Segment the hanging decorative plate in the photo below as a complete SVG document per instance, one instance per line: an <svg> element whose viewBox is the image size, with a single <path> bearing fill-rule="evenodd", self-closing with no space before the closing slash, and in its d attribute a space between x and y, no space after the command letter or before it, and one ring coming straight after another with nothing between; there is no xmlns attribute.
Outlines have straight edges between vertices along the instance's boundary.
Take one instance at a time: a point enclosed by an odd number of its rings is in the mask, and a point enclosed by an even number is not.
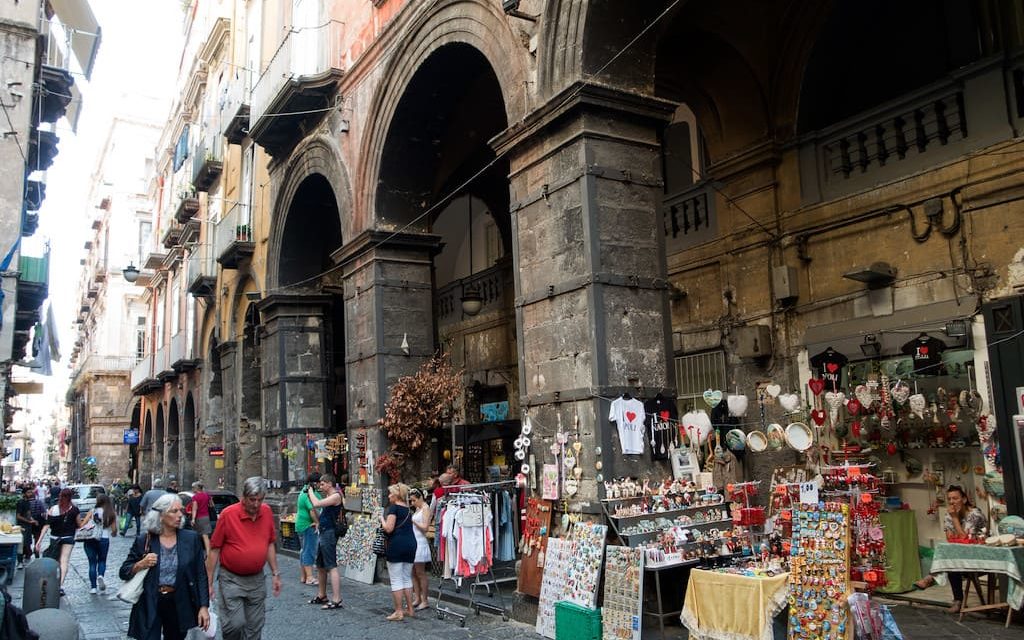
<svg viewBox="0 0 1024 640"><path fill-rule="evenodd" d="M768 441L764 433L758 430L750 432L746 437L746 444L749 449L754 452L762 452L767 449Z"/></svg>
<svg viewBox="0 0 1024 640"><path fill-rule="evenodd" d="M570 477L566 477L563 484L565 493L568 497L574 496L578 491L579 485L579 481L574 477L568 476Z"/></svg>
<svg viewBox="0 0 1024 640"><path fill-rule="evenodd" d="M563 465L566 470L570 470L576 466L576 457L570 452L566 452L563 458Z"/></svg>
<svg viewBox="0 0 1024 640"><path fill-rule="evenodd" d="M776 423L773 423L768 426L767 435L768 449L775 451L782 449L785 442L785 433L781 425Z"/></svg>
<svg viewBox="0 0 1024 640"><path fill-rule="evenodd" d="M725 436L725 443L730 450L737 451L743 450L745 447L745 443L746 437L742 430L736 428L727 432Z"/></svg>
<svg viewBox="0 0 1024 640"><path fill-rule="evenodd" d="M811 432L806 424L799 422L795 422L788 425L785 430L786 442L793 449L801 452L805 451L811 447L813 443L813 437Z"/></svg>

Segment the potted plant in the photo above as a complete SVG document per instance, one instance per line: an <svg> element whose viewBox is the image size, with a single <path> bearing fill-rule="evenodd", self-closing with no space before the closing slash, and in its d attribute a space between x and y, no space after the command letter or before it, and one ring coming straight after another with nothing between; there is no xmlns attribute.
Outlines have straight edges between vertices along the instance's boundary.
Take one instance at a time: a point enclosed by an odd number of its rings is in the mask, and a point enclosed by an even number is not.
<svg viewBox="0 0 1024 640"><path fill-rule="evenodd" d="M15 518L17 504L20 499L19 495L15 493L0 494L0 522L6 522L12 525L16 523L16 516Z"/></svg>

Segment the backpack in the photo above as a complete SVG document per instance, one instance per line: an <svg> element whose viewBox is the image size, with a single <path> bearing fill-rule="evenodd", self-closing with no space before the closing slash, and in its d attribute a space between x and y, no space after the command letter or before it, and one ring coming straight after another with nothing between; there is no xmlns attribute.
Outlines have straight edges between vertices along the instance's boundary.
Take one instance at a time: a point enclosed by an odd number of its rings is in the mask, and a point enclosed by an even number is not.
<svg viewBox="0 0 1024 640"><path fill-rule="evenodd" d="M7 640L39 640L39 635L30 629L24 611L13 604L11 596L5 587L0 587L0 595L3 599L3 606L2 621L0 621L0 638Z"/></svg>

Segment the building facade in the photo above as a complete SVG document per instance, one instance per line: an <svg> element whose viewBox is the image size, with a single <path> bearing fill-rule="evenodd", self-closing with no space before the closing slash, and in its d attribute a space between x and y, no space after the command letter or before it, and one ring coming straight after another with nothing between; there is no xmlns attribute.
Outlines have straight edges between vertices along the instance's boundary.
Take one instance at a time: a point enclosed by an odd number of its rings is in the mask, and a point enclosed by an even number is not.
<svg viewBox="0 0 1024 640"><path fill-rule="evenodd" d="M152 222L152 210L148 189L153 163L153 154L162 127L125 115L114 117L98 157L86 203L92 218L79 281L78 332L71 353L72 372L67 401L71 412L70 443L72 466L70 478L83 481L81 461L94 457L100 481L106 483L129 478L138 466L137 415L132 426L134 405L130 389L130 373L146 352L148 309L144 288L125 279L124 267L137 265L148 256ZM121 100L123 113L153 113L153 100L127 97Z"/></svg>
<svg viewBox="0 0 1024 640"><path fill-rule="evenodd" d="M132 380L142 432L141 469L237 487L239 478L259 472L284 487L302 481L319 440L346 434L350 455L325 464L354 478L387 448L377 428L393 383L440 349L451 354L465 385L449 430L432 435L429 467L460 460L470 478L483 480L489 467L508 467L523 417L532 417L536 463L549 462L548 446L559 430L582 442L578 498L586 502L603 495L600 478L667 473L667 463L621 453L608 403L622 395L675 397L686 410L708 389L743 389L752 398L770 382L800 391L811 373L814 357L828 348L850 355L897 355L917 334L941 335L999 423L1008 423L1007 375L989 357L989 333L998 329L1003 345L1019 345L1020 288L1024 285L1018 179L1022 24L1020 3L904 2L896 9L870 2L620 3L588 0L272 1L234 1L193 5L183 15L189 36L178 103L157 149L153 251L145 261L154 342Z"/></svg>

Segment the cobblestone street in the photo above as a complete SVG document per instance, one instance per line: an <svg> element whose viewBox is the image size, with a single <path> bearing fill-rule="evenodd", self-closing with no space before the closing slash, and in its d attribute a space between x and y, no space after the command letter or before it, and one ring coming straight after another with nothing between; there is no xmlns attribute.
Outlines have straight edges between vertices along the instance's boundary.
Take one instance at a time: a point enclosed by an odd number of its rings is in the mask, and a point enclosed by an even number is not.
<svg viewBox="0 0 1024 640"><path fill-rule="evenodd" d="M478 616L470 614L463 629L455 619L439 620L431 609L414 619L396 623L383 619L391 610L390 597L386 583L367 585L343 579L342 586L345 608L337 611L323 611L306 603L315 593L315 588L297 584L298 563L295 558L281 554L278 560L285 580L281 596L268 598L264 638L271 640L286 638L290 640L387 638L391 640L442 638L449 640L476 638L487 640L540 639L531 626L512 621L503 622L500 617L486 613ZM121 583L116 574L121 561L127 556L130 540L116 537L111 542L107 574L108 589L106 594L89 595L88 564L80 545L73 551L71 572L65 584L67 594L62 600L62 608L70 608L81 625L81 640L112 640L125 638L130 607L113 596ZM1020 636L1019 622L1006 629L994 618L967 619L963 623L933 607L922 607L899 603L892 608L906 640L951 640L955 638L968 638L980 640L1017 640ZM21 606L24 571L18 571L10 591L17 605ZM681 640L687 638L682 628L674 625L666 629L666 638ZM645 628L644 638L658 638L657 628ZM506 591L506 605L511 603L511 593ZM462 612L465 608L457 604L452 607Z"/></svg>

